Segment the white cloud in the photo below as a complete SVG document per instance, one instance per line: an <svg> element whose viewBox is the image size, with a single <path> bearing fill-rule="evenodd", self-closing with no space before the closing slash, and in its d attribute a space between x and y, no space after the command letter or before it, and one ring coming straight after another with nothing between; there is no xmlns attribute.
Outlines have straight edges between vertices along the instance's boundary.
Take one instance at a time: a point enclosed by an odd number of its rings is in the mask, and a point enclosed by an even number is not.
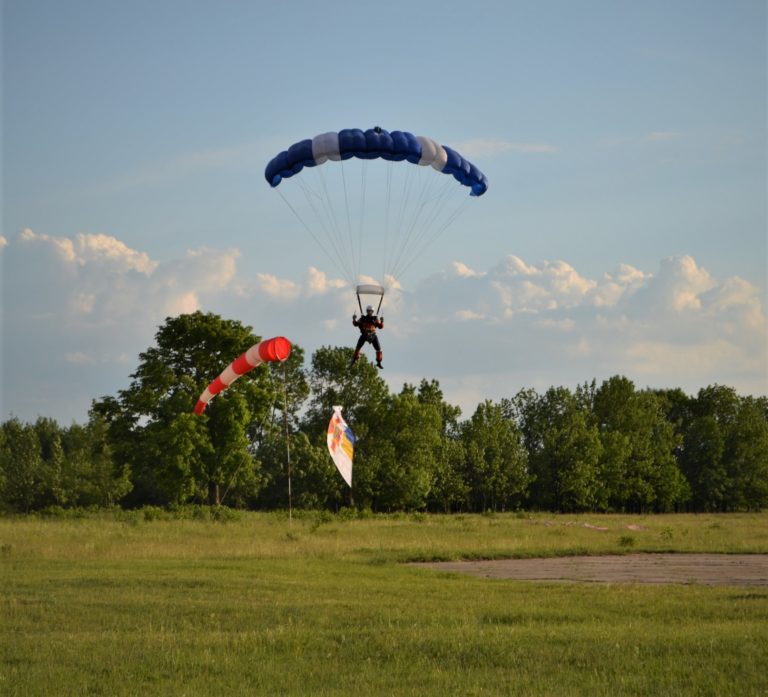
<svg viewBox="0 0 768 697"><path fill-rule="evenodd" d="M463 263L461 262L452 262L451 267L455 276L468 278L475 277L483 276L484 274L475 271Z"/></svg>
<svg viewBox="0 0 768 697"><path fill-rule="evenodd" d="M94 358L86 352L80 351L76 351L74 352L69 352L64 354L65 361L70 364L83 365L89 365L96 362Z"/></svg>
<svg viewBox="0 0 768 697"><path fill-rule="evenodd" d="M3 329L4 409L22 414L25 404L62 392L60 410L77 408L81 419L90 399L111 391L119 374L125 387L126 366L135 365L137 353L149 347L153 333L166 316L194 311L235 282L237 250L191 250L181 259L162 263L108 235L78 234L70 238L45 235L27 229L10 239L3 250ZM35 371L15 371L15 365L35 366ZM93 387L101 375L105 386Z"/></svg>
<svg viewBox="0 0 768 697"><path fill-rule="evenodd" d="M273 298L286 301L294 300L298 298L301 289L300 285L292 281L279 278L273 274L259 273L257 276L257 286L260 291Z"/></svg>
<svg viewBox="0 0 768 697"><path fill-rule="evenodd" d="M315 267L311 266L306 273L304 281L304 288L306 293L311 296L323 295L334 290L341 288L346 287L346 282L340 279L329 279L326 274Z"/></svg>
<svg viewBox="0 0 768 697"><path fill-rule="evenodd" d="M576 324L572 318L554 319L546 318L538 320L534 323L534 326L544 329L550 329L563 332L571 331L575 328Z"/></svg>
<svg viewBox="0 0 768 697"><path fill-rule="evenodd" d="M458 320L463 321L469 321L483 319L484 317L483 315L471 310L456 310L455 316Z"/></svg>
<svg viewBox="0 0 768 697"><path fill-rule="evenodd" d="M626 375L644 386L679 386L692 392L711 383L729 384L746 393L765 394L768 390L768 325L758 289L742 278L717 279L688 255L663 259L654 274L623 263L598 279L589 278L564 261L529 263L511 255L489 271L463 275L449 273L429 279L412 297L411 315L416 323L430 317L429 334L412 333L410 351L417 359L422 373L453 374L452 361L470 358L477 380L464 371L463 391L470 382L485 386L487 398L507 397L522 387L562 384L574 385L592 377L603 379L617 373ZM496 378L483 378L487 372Z"/></svg>
<svg viewBox="0 0 768 697"><path fill-rule="evenodd" d="M684 134L674 131L654 131L647 134L643 139L650 142L658 142L675 140L682 138Z"/></svg>
<svg viewBox="0 0 768 697"><path fill-rule="evenodd" d="M551 144L541 143L523 143L513 142L501 139L485 138L478 138L465 141L457 145L458 151L468 158L486 158L512 152L538 154L557 154L559 149Z"/></svg>
<svg viewBox="0 0 768 697"><path fill-rule="evenodd" d="M610 147L642 145L652 143L668 143L681 140L686 138L686 134L682 132L670 130L657 130L644 133L606 138L602 141L602 145Z"/></svg>
<svg viewBox="0 0 768 697"><path fill-rule="evenodd" d="M731 385L744 393L768 393L768 335L763 296L755 286L740 277L717 279L688 255L663 259L653 273L623 263L593 279L564 260L528 262L512 253L486 269L474 269L459 260L414 288L390 289L381 308L387 324L382 334L386 378L393 390L422 378L438 379L448 400L469 411L485 398L500 399L528 386L540 389L623 373L641 385L678 386L691 392L714 382ZM159 261L106 235L45 236L26 229L3 245L4 412L34 419L38 412L64 420L83 419L90 399L122 389L165 316L202 309L244 322L262 336L283 334L304 348L308 359L320 345L352 346L357 337L350 316L359 310L352 288L319 268L309 267L301 279L284 278L265 271L245 280L238 275L238 250L197 249L171 261ZM35 371L15 370L16 365L36 365Z"/></svg>
<svg viewBox="0 0 768 697"><path fill-rule="evenodd" d="M302 283L297 283L293 280L281 278L269 273L256 273L256 292L265 294L278 301L289 303L305 297L321 297L338 291L348 285L345 281L338 279L329 279L326 273L310 265L305 275Z"/></svg>

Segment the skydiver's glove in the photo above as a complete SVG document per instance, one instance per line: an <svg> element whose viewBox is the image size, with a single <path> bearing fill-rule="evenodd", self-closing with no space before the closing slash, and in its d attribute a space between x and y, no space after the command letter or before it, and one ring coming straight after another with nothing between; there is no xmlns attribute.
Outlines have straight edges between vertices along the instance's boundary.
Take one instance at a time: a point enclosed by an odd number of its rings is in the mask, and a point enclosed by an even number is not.
<svg viewBox="0 0 768 697"><path fill-rule="evenodd" d="M357 319L357 315L355 314L353 314L353 321L356 321Z"/></svg>

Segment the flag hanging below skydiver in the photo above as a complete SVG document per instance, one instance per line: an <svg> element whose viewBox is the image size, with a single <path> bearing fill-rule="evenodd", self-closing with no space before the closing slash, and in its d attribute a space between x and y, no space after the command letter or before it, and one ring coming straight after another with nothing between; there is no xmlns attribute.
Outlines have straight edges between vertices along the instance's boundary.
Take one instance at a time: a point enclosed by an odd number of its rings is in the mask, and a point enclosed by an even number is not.
<svg viewBox="0 0 768 697"><path fill-rule="evenodd" d="M356 438L351 430L344 420L341 414L342 406L333 406L334 413L329 423L327 433L327 443L330 455L343 478L348 485L352 487L352 462Z"/></svg>

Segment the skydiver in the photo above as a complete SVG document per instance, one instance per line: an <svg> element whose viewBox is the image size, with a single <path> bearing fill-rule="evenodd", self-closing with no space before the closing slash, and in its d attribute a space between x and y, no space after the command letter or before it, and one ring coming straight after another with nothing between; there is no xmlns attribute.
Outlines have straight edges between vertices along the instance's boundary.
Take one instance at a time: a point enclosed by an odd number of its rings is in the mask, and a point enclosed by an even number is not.
<svg viewBox="0 0 768 697"><path fill-rule="evenodd" d="M360 331L360 336L357 343L354 354L350 362L350 368L358 359L362 348L365 342L371 343L376 352L376 365L379 369L383 369L382 361L383 355L378 337L376 333L376 329L384 329L384 317L379 318L375 315L373 306L369 305L366 308L366 314L358 320L357 314L353 314L353 326L358 327Z"/></svg>

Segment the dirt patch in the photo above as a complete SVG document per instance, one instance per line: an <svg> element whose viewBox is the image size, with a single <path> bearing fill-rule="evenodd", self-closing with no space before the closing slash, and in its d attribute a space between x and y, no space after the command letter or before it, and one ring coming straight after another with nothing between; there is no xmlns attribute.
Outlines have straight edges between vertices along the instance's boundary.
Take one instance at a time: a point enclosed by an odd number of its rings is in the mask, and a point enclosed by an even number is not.
<svg viewBox="0 0 768 697"><path fill-rule="evenodd" d="M749 586L768 586L768 554L633 554L631 555L583 556L570 557L422 563L415 565L442 571L465 573L486 578L540 581L621 583L691 584Z"/></svg>

